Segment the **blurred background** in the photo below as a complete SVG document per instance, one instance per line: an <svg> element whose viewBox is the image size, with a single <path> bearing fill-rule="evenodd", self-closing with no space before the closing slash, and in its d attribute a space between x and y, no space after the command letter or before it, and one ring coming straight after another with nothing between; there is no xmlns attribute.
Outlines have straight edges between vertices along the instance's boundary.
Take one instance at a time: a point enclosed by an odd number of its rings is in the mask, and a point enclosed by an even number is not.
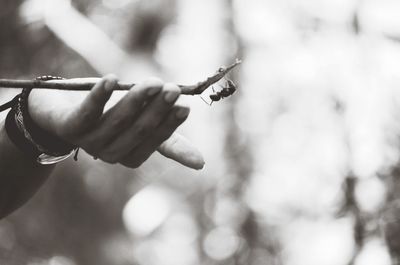
<svg viewBox="0 0 400 265"><path fill-rule="evenodd" d="M0 0L0 77L5 78L31 78L46 74L74 77L100 76L112 72L127 81L136 82L153 75L181 84L193 84L204 79L220 67L241 58L244 63L229 76L239 87L236 95L209 106L198 97L185 96L180 99L192 107L191 117L179 130L196 145L206 157L206 167L201 171L193 171L156 154L137 170L93 160L82 152L78 162L70 160L58 165L55 174L27 205L0 222L0 265L237 265L396 265L400 259L400 170L399 163L400 105L400 2L395 0L246 0ZM1 101L5 102L17 92L0 90Z"/></svg>

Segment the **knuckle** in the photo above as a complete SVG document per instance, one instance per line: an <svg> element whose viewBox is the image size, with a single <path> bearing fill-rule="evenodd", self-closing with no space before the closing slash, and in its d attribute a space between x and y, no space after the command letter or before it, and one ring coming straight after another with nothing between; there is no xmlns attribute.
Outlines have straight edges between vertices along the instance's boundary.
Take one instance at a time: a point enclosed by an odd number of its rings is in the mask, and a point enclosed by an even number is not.
<svg viewBox="0 0 400 265"><path fill-rule="evenodd" d="M105 162L109 163L110 164L115 164L121 161L121 151L120 153L118 149L108 146L110 147L104 148L103 147L99 153L98 151L98 157Z"/></svg>
<svg viewBox="0 0 400 265"><path fill-rule="evenodd" d="M167 142L165 142L169 149L173 150L174 149L175 149L178 144L179 141L177 137L169 137Z"/></svg>
<svg viewBox="0 0 400 265"><path fill-rule="evenodd" d="M109 164L116 164L117 162L118 161L103 159L105 158L100 158L101 160Z"/></svg>
<svg viewBox="0 0 400 265"><path fill-rule="evenodd" d="M136 168L140 167L143 163L145 161L134 161L130 163L130 167L135 168Z"/></svg>
<svg viewBox="0 0 400 265"><path fill-rule="evenodd" d="M173 129L172 128L168 128L164 127L166 128L160 128L156 131L154 132L152 136L153 136L154 140L159 141L164 141L166 139L173 133Z"/></svg>
<svg viewBox="0 0 400 265"><path fill-rule="evenodd" d="M136 128L136 133L140 138L144 138L148 136L152 133L152 128L148 127L150 126L141 125Z"/></svg>
<svg viewBox="0 0 400 265"><path fill-rule="evenodd" d="M128 105L134 106L143 105L143 103L144 103L140 97L140 96L139 92L134 89L128 93L126 97L130 104Z"/></svg>
<svg viewBox="0 0 400 265"><path fill-rule="evenodd" d="M114 154L106 153L104 153L100 155L99 158L105 162L106 162L110 164L115 164L119 161L118 157Z"/></svg>
<svg viewBox="0 0 400 265"><path fill-rule="evenodd" d="M144 157L139 157L137 156L132 162L132 166L136 168L137 168L143 165L143 163L148 159Z"/></svg>
<svg viewBox="0 0 400 265"><path fill-rule="evenodd" d="M94 141L86 140L83 143L82 141L80 145L88 154L95 155L93 156L99 157L100 150L102 150L102 145Z"/></svg>
<svg viewBox="0 0 400 265"><path fill-rule="evenodd" d="M150 89L157 87L160 89L162 89L164 83L163 82L161 79L154 77L150 78L149 78L142 82L131 88L129 92L130 96L134 98L131 99L137 99L135 100L140 101L139 98L143 100L143 96L147 93L148 94Z"/></svg>
<svg viewBox="0 0 400 265"><path fill-rule="evenodd" d="M173 132L177 129L180 124L180 123L173 120L169 121L167 121L163 126L158 128L158 129L154 134L160 139L164 140L170 137Z"/></svg>
<svg viewBox="0 0 400 265"><path fill-rule="evenodd" d="M135 158L131 157L129 158L124 160L120 162L123 165L130 168L136 168L140 167L143 163L145 161L141 161Z"/></svg>
<svg viewBox="0 0 400 265"><path fill-rule="evenodd" d="M168 117L166 121L162 124L162 127L166 129L167 130L175 129L181 122L182 121L177 118L173 117Z"/></svg>
<svg viewBox="0 0 400 265"><path fill-rule="evenodd" d="M82 126L86 126L94 121L97 117L98 111L95 111L95 108L91 107L92 108L86 108L82 111L79 113L79 117L80 125Z"/></svg>
<svg viewBox="0 0 400 265"><path fill-rule="evenodd" d="M111 124L113 128L117 129L121 129L126 128L129 124L130 120L129 117L125 116L124 117L120 117L116 118L112 121L112 124Z"/></svg>

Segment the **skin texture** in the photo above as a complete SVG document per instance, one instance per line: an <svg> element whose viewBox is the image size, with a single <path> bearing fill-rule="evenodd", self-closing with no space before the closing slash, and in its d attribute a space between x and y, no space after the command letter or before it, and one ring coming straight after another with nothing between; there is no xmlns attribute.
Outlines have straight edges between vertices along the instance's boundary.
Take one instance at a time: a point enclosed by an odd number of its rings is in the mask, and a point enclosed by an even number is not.
<svg viewBox="0 0 400 265"><path fill-rule="evenodd" d="M127 167L134 168L138 167L151 156L153 152L157 150L163 155L191 168L200 169L204 166L204 160L199 151L187 140L174 131L188 118L190 109L176 103L181 91L176 85L153 78L135 86L130 91L118 94L112 104L107 104L117 85L117 78L112 75L108 75L98 81L91 91L73 91L33 90L29 97L29 111L33 120L42 128L70 143L77 145L91 155L109 163L119 163ZM9 214L29 200L46 180L54 169L54 165L44 166L37 163L23 154L9 139L5 131L4 120L0 122L0 218Z"/></svg>

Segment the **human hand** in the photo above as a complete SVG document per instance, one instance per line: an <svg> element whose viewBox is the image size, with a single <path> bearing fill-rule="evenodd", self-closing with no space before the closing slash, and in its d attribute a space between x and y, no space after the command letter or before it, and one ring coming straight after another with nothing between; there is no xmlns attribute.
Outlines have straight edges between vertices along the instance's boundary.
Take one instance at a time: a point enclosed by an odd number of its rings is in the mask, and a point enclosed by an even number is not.
<svg viewBox="0 0 400 265"><path fill-rule="evenodd" d="M116 77L109 75L98 81L91 91L69 91L34 89L29 96L29 110L33 120L41 127L64 140L82 148L91 155L109 163L120 163L128 167L134 168L140 166L156 149L165 156L194 169L202 169L204 161L200 153L187 139L173 132L187 119L190 109L175 103L180 94L180 89L174 84L164 83L157 79L150 79L133 87L129 92L123 94L116 104L105 112L104 108L117 86L117 81Z"/></svg>

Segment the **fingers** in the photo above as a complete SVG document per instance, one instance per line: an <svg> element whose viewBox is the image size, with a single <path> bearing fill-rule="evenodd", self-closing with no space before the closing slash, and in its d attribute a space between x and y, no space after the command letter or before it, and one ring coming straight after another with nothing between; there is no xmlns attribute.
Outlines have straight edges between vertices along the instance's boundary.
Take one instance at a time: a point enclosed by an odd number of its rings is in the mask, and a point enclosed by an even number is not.
<svg viewBox="0 0 400 265"><path fill-rule="evenodd" d="M165 156L177 161L191 168L199 169L203 167L204 161L198 150L182 137L172 133L187 119L190 109L186 107L175 105L181 91L178 86L171 84L163 84L159 79L152 79L137 85L132 89L110 109L104 113L104 107L113 92L118 85L117 79L113 76L107 76L99 81L80 105L69 116L67 132L75 137L74 143L83 148L90 154L110 163L118 162L129 167L138 167L157 149Z"/></svg>
<svg viewBox="0 0 400 265"><path fill-rule="evenodd" d="M174 124L172 118L167 116L170 112L180 94L180 90L176 85L166 84L163 87L162 92L157 95L143 110L131 126L117 136L104 147L99 155L104 157L110 161L118 161L129 154L130 152L148 138L151 138L159 130L158 126L167 118L167 125Z"/></svg>
<svg viewBox="0 0 400 265"><path fill-rule="evenodd" d="M98 82L96 84L89 93L79 107L75 109L68 119L66 123L68 126L64 128L62 134L68 138L72 138L81 134L90 128L98 121L101 116L103 112L104 107L111 95L113 91L117 86L117 78L113 75L107 75Z"/></svg>
<svg viewBox="0 0 400 265"><path fill-rule="evenodd" d="M114 141L118 141L123 148L131 148L125 153L128 153L133 147L129 146L130 142L125 140L136 136L134 135L142 134L146 136L150 126L144 124L141 132L137 132L137 129L130 129L137 121L138 117L146 116L144 111L149 108L148 105L152 105L152 108L162 108L159 106L155 106L150 103L161 95L154 96L162 90L163 84L160 80L154 78L136 86L128 92L129 93L113 107L104 114L101 120L93 130L82 137L81 141L90 144L87 148L89 152L95 153L99 157L103 156L107 157L111 154L116 153L106 147L112 146ZM167 113L163 113L161 120Z"/></svg>
<svg viewBox="0 0 400 265"><path fill-rule="evenodd" d="M175 133L172 136L160 145L157 150L159 152L164 156L174 160L188 167L199 170L203 168L205 163L204 159L202 155L198 149L188 140L184 137L179 134Z"/></svg>
<svg viewBox="0 0 400 265"><path fill-rule="evenodd" d="M101 130L98 132L106 134L109 133L108 126L101 126L105 124L113 123L114 125L113 131L119 131L124 129L130 125L139 112L141 112L144 105L150 101L155 95L161 91L163 84L161 80L156 78L152 78L142 83L137 85L133 88L114 106L110 110L105 113L100 125L98 129Z"/></svg>
<svg viewBox="0 0 400 265"><path fill-rule="evenodd" d="M141 165L164 141L170 137L180 124L181 124L185 121L189 114L190 110L188 107L174 106L163 123L155 129L151 136L147 138L129 153L128 153L126 157L121 160L121 164L130 167L137 167Z"/></svg>

